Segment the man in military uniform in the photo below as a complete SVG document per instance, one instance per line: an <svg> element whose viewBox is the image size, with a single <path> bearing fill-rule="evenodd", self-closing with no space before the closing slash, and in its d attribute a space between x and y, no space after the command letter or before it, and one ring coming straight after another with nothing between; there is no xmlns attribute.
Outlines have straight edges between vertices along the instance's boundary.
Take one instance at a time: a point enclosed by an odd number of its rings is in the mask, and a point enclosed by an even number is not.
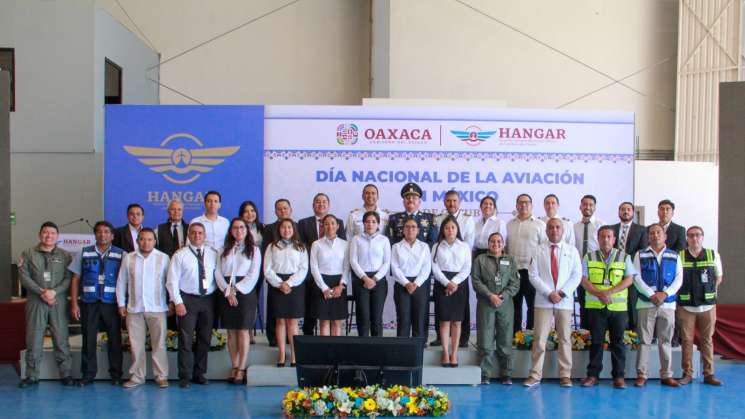
<svg viewBox="0 0 745 419"><path fill-rule="evenodd" d="M363 207L352 210L348 217L346 227L346 239L351 240L355 236L364 232L363 219L364 214L369 211L375 211L380 217L379 229L380 233L384 234L390 215L389 211L378 207L379 192L377 187L373 184L368 184L363 187L362 193Z"/></svg>
<svg viewBox="0 0 745 419"><path fill-rule="evenodd" d="M405 210L391 215L386 230L386 234L393 245L403 239L403 229L406 219L411 218L415 219L419 226L419 234L417 238L432 247L436 241L437 237L437 233L434 223L434 216L429 213L425 213L418 211L421 204L422 189L415 183L409 182L402 188L401 193Z"/></svg>
<svg viewBox="0 0 745 419"><path fill-rule="evenodd" d="M75 384L71 374L72 362L68 340L67 295L70 283L70 272L66 269L72 259L69 253L57 247L58 231L57 225L49 221L42 224L39 234L39 244L22 252L18 262L20 279L28 294L25 310L26 328L26 377L19 382L19 387L24 388L38 383L39 371L43 356L43 340L48 325L52 334L55 356L62 377L62 384L68 386Z"/></svg>

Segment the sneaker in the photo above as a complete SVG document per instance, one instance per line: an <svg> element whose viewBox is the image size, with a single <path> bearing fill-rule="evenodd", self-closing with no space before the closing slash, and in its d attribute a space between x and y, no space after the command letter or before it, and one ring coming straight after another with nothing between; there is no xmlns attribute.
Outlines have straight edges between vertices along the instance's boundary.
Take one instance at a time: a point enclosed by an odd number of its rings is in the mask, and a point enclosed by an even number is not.
<svg viewBox="0 0 745 419"><path fill-rule="evenodd" d="M132 380L130 380L121 385L125 388L134 388L139 386L144 383L141 382L137 382Z"/></svg>
<svg viewBox="0 0 745 419"><path fill-rule="evenodd" d="M524 386L530 388L540 384L540 380L538 380L532 377L528 377L523 383Z"/></svg>

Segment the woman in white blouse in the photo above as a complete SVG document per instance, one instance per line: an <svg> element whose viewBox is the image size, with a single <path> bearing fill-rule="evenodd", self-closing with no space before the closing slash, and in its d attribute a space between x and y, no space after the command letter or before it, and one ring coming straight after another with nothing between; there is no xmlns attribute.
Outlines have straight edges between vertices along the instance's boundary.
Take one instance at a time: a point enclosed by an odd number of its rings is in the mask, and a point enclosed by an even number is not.
<svg viewBox="0 0 745 419"><path fill-rule="evenodd" d="M253 238L245 221L240 218L232 218L230 225L220 257L215 270L215 281L225 297L220 299L219 307L222 325L228 330L228 338L227 343L232 365L231 377L228 379L236 385L244 382L250 342L249 330L255 324L257 309L257 296L256 287L259 277L261 261L261 253L254 243Z"/></svg>
<svg viewBox="0 0 745 419"><path fill-rule="evenodd" d="M431 270L431 253L428 245L417 239L419 228L417 221L413 218L408 218L404 223L403 229L404 239L393 245L391 253L391 274L396 283L394 287L394 301L396 306L397 324L397 337L427 337L427 316L429 308L429 294L430 284L429 277Z"/></svg>
<svg viewBox="0 0 745 419"><path fill-rule="evenodd" d="M314 241L311 247L310 262L310 267L313 278L320 291L314 301L314 315L320 322L320 335L328 335L337 336L341 335L341 325L348 313L346 288L350 281L350 267L348 257L348 242L336 236L339 227L335 215L327 214L322 221L324 237Z"/></svg>
<svg viewBox="0 0 745 419"><path fill-rule="evenodd" d="M387 277L390 265L391 248L389 239L379 232L380 215L374 211L368 211L363 216L363 232L350 239L349 248L349 259L352 272L352 286L356 307L356 322L359 336L371 336L379 337L383 335L383 311L388 289Z"/></svg>
<svg viewBox="0 0 745 419"><path fill-rule="evenodd" d="M503 237L506 243L507 232L506 225L504 221L497 218L497 208L495 199L490 196L485 196L480 202L481 216L475 221L475 237L473 255L474 260L478 255L488 252L488 240L492 233L498 232Z"/></svg>
<svg viewBox="0 0 745 419"><path fill-rule="evenodd" d="M457 220L452 216L447 216L441 225L437 242L433 248L432 271L435 281L434 291L435 309L440 322L440 333L443 349L443 353L441 362L443 367L458 367L458 350L462 321L470 322L470 319L463 319L465 303L469 297L467 284L461 286L463 282L468 280L471 269L471 252L468 245L462 241Z"/></svg>
<svg viewBox="0 0 745 419"><path fill-rule="evenodd" d="M248 226L249 232L253 237L255 245L260 249L264 250L263 236L264 226L260 221L258 215L258 210L256 204L252 201L248 200L243 202L239 208L238 216L244 220ZM263 273L261 269L257 287L257 297L259 302L264 301L262 289L263 287ZM255 341L254 332L255 328L253 326L250 330L250 343L254 345ZM259 309L263 306L259 303Z"/></svg>
<svg viewBox="0 0 745 419"><path fill-rule="evenodd" d="M304 281L308 271L308 258L306 250L300 239L295 223L290 219L285 218L280 221L278 228L278 234L266 249L264 261L264 277L270 286L268 291L271 296L269 310L274 314L275 322L275 333L278 350L278 356L277 367L284 367L286 360L286 341L289 337L291 356L291 366L295 366L294 336L298 335L298 319L304 316L305 310L305 285Z"/></svg>

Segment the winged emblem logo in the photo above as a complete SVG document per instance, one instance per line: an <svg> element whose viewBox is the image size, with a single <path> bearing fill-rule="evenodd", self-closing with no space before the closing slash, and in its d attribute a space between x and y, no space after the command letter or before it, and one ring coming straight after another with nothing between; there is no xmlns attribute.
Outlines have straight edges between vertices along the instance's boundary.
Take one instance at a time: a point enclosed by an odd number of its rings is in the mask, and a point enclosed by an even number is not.
<svg viewBox="0 0 745 419"><path fill-rule="evenodd" d="M203 174L210 172L239 150L241 146L233 146L209 148L204 148L204 143L193 135L186 133L176 133L161 141L160 148L133 146L124 146L125 151L131 155L137 157L139 162L147 166L150 170L160 174L168 181L175 184L188 184L194 182ZM177 140L178 147L166 147L172 142Z"/></svg>
<svg viewBox="0 0 745 419"><path fill-rule="evenodd" d="M476 146L480 144L485 141L496 133L496 131L482 131L479 127L475 126L470 126L462 130L452 130L450 131L454 136L462 141L467 144L472 146Z"/></svg>

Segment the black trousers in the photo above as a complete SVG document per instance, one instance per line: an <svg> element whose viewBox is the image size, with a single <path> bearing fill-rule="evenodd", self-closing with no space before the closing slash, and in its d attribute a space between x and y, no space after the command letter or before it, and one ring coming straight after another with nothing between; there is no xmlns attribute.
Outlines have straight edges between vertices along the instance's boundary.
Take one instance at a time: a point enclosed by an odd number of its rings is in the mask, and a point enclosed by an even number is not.
<svg viewBox="0 0 745 419"><path fill-rule="evenodd" d="M524 297L527 304L526 330L527 329L533 330L534 316L534 311L535 289L530 282L527 269L521 269L518 271L520 279L520 287L518 293L513 297L514 311L514 320L513 331L516 332L522 329L522 315L523 299Z"/></svg>
<svg viewBox="0 0 745 419"><path fill-rule="evenodd" d="M427 280L410 295L403 286L397 283L394 286L394 300L396 308L397 322L397 337L422 337L427 338L429 298L430 280ZM416 277L408 278L412 282Z"/></svg>
<svg viewBox="0 0 745 419"><path fill-rule="evenodd" d="M186 315L178 318L178 339L179 343L178 356L178 362L179 378L189 380L195 377L204 377L207 371L208 363L208 356L212 334L215 307L213 295L199 296L182 293L181 296L187 311ZM196 330L196 344L195 348L193 335Z"/></svg>
<svg viewBox="0 0 745 419"><path fill-rule="evenodd" d="M586 290L580 285L576 290L575 307L578 302L580 309L580 328L583 329L589 330L590 327L587 318L587 311L585 308L585 298ZM574 307L573 310L574 313Z"/></svg>
<svg viewBox="0 0 745 419"><path fill-rule="evenodd" d="M587 376L599 377L602 370L603 350L603 344L606 331L609 330L609 347L611 351L612 367L612 378L623 378L625 369L625 345L623 341L624 334L628 320L627 312L623 311L611 311L606 308L601 309L586 309L586 318L592 338L590 349L590 360L587 369Z"/></svg>
<svg viewBox="0 0 745 419"><path fill-rule="evenodd" d="M266 315L265 317L265 331L267 339L270 345L276 345L275 324L275 317L273 311L271 310L273 298L273 293L269 291L269 286L267 286L267 291L266 306L264 307Z"/></svg>
<svg viewBox="0 0 745 419"><path fill-rule="evenodd" d="M377 281L376 286L371 289L365 288L361 279L353 274L352 283L352 287L355 304L355 316L358 333L358 336L370 336L379 337L383 336L383 311L388 289L388 284L385 277ZM366 272L366 275L371 278L377 272Z"/></svg>
<svg viewBox="0 0 745 419"><path fill-rule="evenodd" d="M97 334L99 330L99 325L104 325L103 330L107 333L108 339L107 346L109 366L109 374L112 379L118 379L122 377L122 354L121 321L116 303L104 303L99 301L94 303L80 303L82 336L81 367L81 374L84 379L94 379L97 374Z"/></svg>
<svg viewBox="0 0 745 419"><path fill-rule="evenodd" d="M305 297L305 314L302 329L303 335L313 335L315 330L317 319L314 315L313 307L316 306L315 299L320 292L312 277L309 273L306 278Z"/></svg>
<svg viewBox="0 0 745 419"><path fill-rule="evenodd" d="M628 312L627 310L628 318L628 324L626 327L627 330L631 330L636 331L638 323L638 312L636 309L636 305L638 298L638 291L633 285L628 288Z"/></svg>

